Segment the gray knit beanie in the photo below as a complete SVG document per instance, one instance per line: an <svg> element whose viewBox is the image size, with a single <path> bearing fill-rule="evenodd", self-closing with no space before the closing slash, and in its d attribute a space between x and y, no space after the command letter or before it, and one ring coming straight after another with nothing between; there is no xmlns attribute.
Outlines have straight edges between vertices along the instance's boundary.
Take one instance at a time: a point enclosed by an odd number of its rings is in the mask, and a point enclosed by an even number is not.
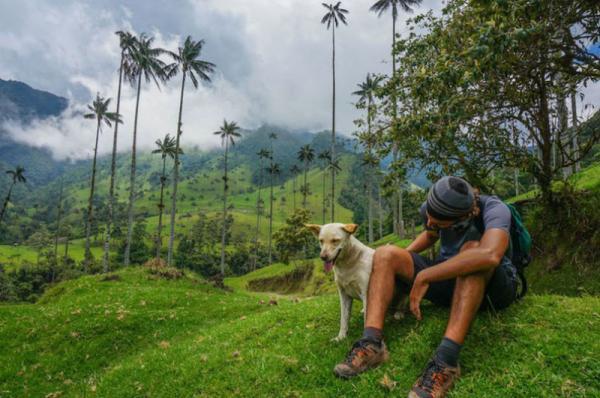
<svg viewBox="0 0 600 398"><path fill-rule="evenodd" d="M438 220L454 220L465 216L471 211L474 199L474 193L470 184L462 178L451 176L446 176L437 181L429 190L427 198L427 213Z"/></svg>

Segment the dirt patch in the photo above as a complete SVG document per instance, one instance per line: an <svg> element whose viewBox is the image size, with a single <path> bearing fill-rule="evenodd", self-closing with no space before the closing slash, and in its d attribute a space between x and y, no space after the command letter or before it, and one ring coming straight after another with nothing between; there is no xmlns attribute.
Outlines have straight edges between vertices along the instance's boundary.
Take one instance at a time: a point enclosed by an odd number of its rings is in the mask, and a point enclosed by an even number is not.
<svg viewBox="0 0 600 398"><path fill-rule="evenodd" d="M182 278L184 276L184 272L178 268L172 267L168 267L154 266L152 267L148 267L148 271L151 278L157 279L161 279L174 280Z"/></svg>
<svg viewBox="0 0 600 398"><path fill-rule="evenodd" d="M108 274L106 275L100 279L101 282L118 281L122 280L121 279L121 277L119 275L115 274Z"/></svg>
<svg viewBox="0 0 600 398"><path fill-rule="evenodd" d="M298 266L289 272L284 274L271 277L251 280L247 284L247 289L252 291L263 292L273 292L281 294L286 294L299 292L303 291L311 279L313 273L314 267L312 263L306 263Z"/></svg>

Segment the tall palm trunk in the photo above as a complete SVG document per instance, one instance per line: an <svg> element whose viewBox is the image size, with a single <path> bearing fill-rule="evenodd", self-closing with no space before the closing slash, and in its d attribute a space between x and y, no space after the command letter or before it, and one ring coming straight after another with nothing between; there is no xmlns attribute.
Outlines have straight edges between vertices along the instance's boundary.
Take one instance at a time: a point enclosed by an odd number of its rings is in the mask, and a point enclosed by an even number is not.
<svg viewBox="0 0 600 398"><path fill-rule="evenodd" d="M273 213L273 174L274 173L270 172L270 199L269 222L269 230L268 249L268 253L269 265L273 264L272 263L272 235Z"/></svg>
<svg viewBox="0 0 600 398"><path fill-rule="evenodd" d="M292 181L293 185L293 209L295 212L296 208L296 181L297 177L295 174Z"/></svg>
<svg viewBox="0 0 600 398"><path fill-rule="evenodd" d="M14 179L10 187L7 195L4 201L2 210L0 213L0 225L1 223L3 218L8 204L10 200L10 195L11 197L12 190L16 182Z"/></svg>
<svg viewBox="0 0 600 398"><path fill-rule="evenodd" d="M162 219L164 207L164 187L166 180L166 156L163 156L163 166L161 178L161 184L159 208L159 215L157 231L156 250L156 258L160 260L160 255L162 247L162 239L161 235L162 227Z"/></svg>
<svg viewBox="0 0 600 398"><path fill-rule="evenodd" d="M304 178L303 197L303 208L306 209L307 205L307 198L308 190L307 181L308 161L305 160L304 169Z"/></svg>
<svg viewBox="0 0 600 398"><path fill-rule="evenodd" d="M180 142L181 128L182 112L185 83L187 71L184 70L183 73L179 109L177 130L176 145L174 159L173 184L172 203L170 222L171 222L170 229L170 234L167 261L168 265L172 265L173 253L173 249L175 233L176 200L177 198L177 189L179 173L179 154Z"/></svg>
<svg viewBox="0 0 600 398"><path fill-rule="evenodd" d="M262 157L259 161L259 181L257 201L257 218L256 222L255 243L255 255L253 261L253 270L257 269L256 268L259 251L259 239L260 217L261 213L260 209L261 197L261 188L263 181L263 164Z"/></svg>
<svg viewBox="0 0 600 398"><path fill-rule="evenodd" d="M51 277L51 281L54 282L55 276L55 268L58 263L58 239L59 235L60 225L62 214L62 207L63 185L63 178L61 177L60 185L58 202L57 209L57 215L56 228L54 246L54 263Z"/></svg>
<svg viewBox="0 0 600 398"><path fill-rule="evenodd" d="M576 90L572 90L571 95L572 121L572 126L574 131L572 141L572 149L573 151L572 156L575 160L579 158L579 146L577 134L575 131L578 124L577 112L576 97ZM579 161L576 161L573 166L573 173L579 172L581 168Z"/></svg>
<svg viewBox="0 0 600 398"><path fill-rule="evenodd" d="M323 176L322 191L323 189L322 196L322 224L325 224L326 216L326 169L324 169L322 178Z"/></svg>
<svg viewBox="0 0 600 398"><path fill-rule="evenodd" d="M372 183L373 173L372 174L373 169L372 165L367 163L367 169L368 173L367 178L368 192L367 190L368 200L368 237L369 243L373 243L373 228L372 195L373 187ZM371 104L372 102L370 94L368 98L367 111L367 123L368 135L370 139L371 133ZM368 150L369 155L371 155L371 146L369 143Z"/></svg>
<svg viewBox="0 0 600 398"><path fill-rule="evenodd" d="M113 143L111 165L111 173L109 190L108 211L108 217L105 235L103 263L103 270L106 274L110 268L109 255L110 249L111 231L114 215L114 192L116 168L116 160L117 144L118 128L119 124L118 119L115 123L113 139ZM124 56L124 50L121 51L121 62L119 70L119 77L116 110L117 117L119 117L123 70Z"/></svg>
<svg viewBox="0 0 600 398"><path fill-rule="evenodd" d="M335 95L336 91L335 80L335 23L332 29L332 84L333 88L332 99L332 136L331 153L332 165L335 165L336 156L335 151L335 116L336 112L335 105ZM332 180L331 189L331 223L336 222L334 221L335 215L335 167L331 167L331 176Z"/></svg>
<svg viewBox="0 0 600 398"><path fill-rule="evenodd" d="M224 170L224 185L223 208L223 223L222 227L221 248L221 265L220 263L222 277L226 276L225 275L225 250L226 236L227 224L226 226L227 218L227 202L228 180L227 160L228 154L228 147L229 137L225 136L225 147Z"/></svg>
<svg viewBox="0 0 600 398"><path fill-rule="evenodd" d="M395 232L403 239L405 232L403 214L403 190L400 183L399 178L396 179L397 189L397 194L393 196L393 203L397 200L397 204L393 204L392 208L397 206L397 210L394 209L395 222ZM392 52L392 66L393 70L392 77L394 79L396 75L396 60L394 55L394 51L396 42L396 31L397 11L394 9L393 16L393 29ZM397 97L393 93L392 115L393 129L396 130L397 108ZM393 155L394 161L398 160L398 149L395 144L393 150L395 152Z"/></svg>
<svg viewBox="0 0 600 398"><path fill-rule="evenodd" d="M91 225L93 220L93 200L95 188L96 165L97 157L97 153L101 120L98 118L94 152L92 168L92 173L90 187L90 193L88 203L86 230L85 254L84 267L84 271L87 273L90 260L91 260L90 242Z"/></svg>
<svg viewBox="0 0 600 398"><path fill-rule="evenodd" d="M130 264L130 254L131 240L133 229L133 218L135 195L136 197L135 188L136 166L136 152L137 130L137 126L140 94L142 73L140 73L138 77L137 89L136 104L134 120L133 136L131 169L130 182L130 190L128 210L128 228L126 240L126 246L124 256L124 265L127 266Z"/></svg>

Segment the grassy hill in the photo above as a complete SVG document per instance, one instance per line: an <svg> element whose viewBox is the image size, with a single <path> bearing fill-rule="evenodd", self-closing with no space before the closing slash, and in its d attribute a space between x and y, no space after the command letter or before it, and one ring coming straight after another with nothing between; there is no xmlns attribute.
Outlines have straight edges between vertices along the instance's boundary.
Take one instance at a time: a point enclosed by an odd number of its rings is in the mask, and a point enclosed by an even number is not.
<svg viewBox="0 0 600 398"><path fill-rule="evenodd" d="M37 305L0 305L0 394L4 397L35 396L64 397L87 396L110 397L152 396L157 397L202 396L224 396L311 397L404 395L439 341L447 316L445 311L426 305L422 323L409 317L402 321L389 321L386 336L392 354L390 363L350 381L342 381L333 377L332 368L345 354L361 329L359 306L355 306L348 340L340 343L329 341L337 333L339 306L337 296L332 294L298 300L287 297L237 291L227 292L216 290L190 273L180 280L167 280L153 276L145 268L130 268L119 272L109 280L92 276L62 283L47 292ZM571 298L549 295L527 297L525 301L495 316L485 313L478 318L462 354L463 376L451 396L520 397L546 396L591 397L600 394L598 354L600 343L592 331L600 329L600 297ZM277 305L267 305L269 298L277 299ZM385 375L391 382L382 384Z"/></svg>

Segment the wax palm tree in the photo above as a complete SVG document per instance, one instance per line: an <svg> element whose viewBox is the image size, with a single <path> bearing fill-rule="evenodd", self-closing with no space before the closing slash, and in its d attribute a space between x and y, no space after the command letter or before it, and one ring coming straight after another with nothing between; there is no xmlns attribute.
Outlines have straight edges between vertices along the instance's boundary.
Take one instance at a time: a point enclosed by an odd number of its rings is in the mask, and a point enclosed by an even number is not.
<svg viewBox="0 0 600 398"><path fill-rule="evenodd" d="M303 208L306 209L307 203L307 196L309 193L309 187L307 181L307 176L309 165L313 161L315 154L314 149L308 144L301 147L297 154L297 159L304 163L304 184L301 190L303 197Z"/></svg>
<svg viewBox="0 0 600 398"><path fill-rule="evenodd" d="M63 186L63 177L61 176L60 180L58 200L57 203L57 217L55 229L54 246L54 263L52 268L51 281L54 282L55 276L55 268L58 263L58 238L59 238L62 214L62 208Z"/></svg>
<svg viewBox="0 0 600 398"><path fill-rule="evenodd" d="M93 219L93 200L95 188L96 165L99 137L103 123L110 127L111 127L113 122L117 124L121 122L117 113L108 111L111 99L109 98L105 99L98 94L92 105L87 106L90 113L84 114L84 118L89 119L95 119L97 124L96 129L96 134L92 167L92 171L90 185L90 193L88 203L86 229L86 235L84 261L84 271L87 272L87 268L91 259L90 240L91 227Z"/></svg>
<svg viewBox="0 0 600 398"><path fill-rule="evenodd" d="M124 265L128 266L130 262L131 239L133 230L134 204L136 197L135 187L136 171L137 126L139 111L139 102L141 90L142 77L146 83L153 81L159 88L161 83L166 82L170 77L167 71L167 66L159 57L167 52L162 49L153 47L154 38L141 34L134 45L131 51L130 62L125 69L126 76L130 83L137 86L137 90L133 129L133 136L131 162L130 183L128 211L128 221L125 250L124 255Z"/></svg>
<svg viewBox="0 0 600 398"><path fill-rule="evenodd" d="M269 265L273 264L272 263L272 235L273 225L272 227L273 221L273 196L274 176L279 175L280 173L280 168L278 164L273 162L271 157L271 163L267 169L267 170L270 175L270 198L269 221L269 228L268 251L268 257Z"/></svg>
<svg viewBox="0 0 600 398"><path fill-rule="evenodd" d="M358 84L359 89L351 94L359 96L359 102L366 102L367 108L367 119L369 131L370 133L370 124L372 120L373 113L374 97L378 88L379 88L382 81L383 77L378 75L374 76L368 73L364 82Z"/></svg>
<svg viewBox="0 0 600 398"><path fill-rule="evenodd" d="M214 132L215 135L219 135L221 137L222 143L225 149L224 156L224 174L223 178L224 184L223 207L223 220L221 246L221 276L225 277L225 251L227 224L226 226L227 212L227 203L228 181L228 154L229 144L235 145L235 138L238 138L242 135L238 132L240 129L236 122L228 122L224 120L223 124L218 131Z"/></svg>
<svg viewBox="0 0 600 398"><path fill-rule="evenodd" d="M111 172L109 189L108 212L108 217L105 235L103 262L103 271L107 273L110 266L109 261L110 244L111 236L111 231L114 215L114 192L116 169L116 158L118 131L119 123L115 123L113 137L113 142L111 162ZM134 35L128 32L122 31L117 31L116 34L119 38L119 43L121 50L121 58L119 70L119 74L118 89L115 114L120 115L120 104L123 75L128 73L133 65L132 56L136 43L136 39Z"/></svg>
<svg viewBox="0 0 600 398"><path fill-rule="evenodd" d="M296 208L296 179L297 175L301 172L301 170L295 163L290 169L291 174L293 178L292 183L293 181L293 209L295 212Z"/></svg>
<svg viewBox="0 0 600 398"><path fill-rule="evenodd" d="M263 183L263 170L264 166L263 161L270 158L271 154L269 150L262 148L257 154L259 158L259 179L257 201L257 216L255 236L255 250L256 250L253 262L253 270L256 269L256 264L258 257L259 243L259 236L260 220L263 206L263 202L261 198L261 190Z"/></svg>
<svg viewBox="0 0 600 398"><path fill-rule="evenodd" d="M326 25L327 29L332 28L332 98L332 132L331 157L334 161L336 157L335 150L335 101L336 97L335 78L335 30L338 26L340 21L347 26L346 14L348 14L348 10L341 8L341 2L337 2L334 6L333 2L329 4L323 3L322 4L327 10L326 14L322 17L321 23ZM334 222L335 212L335 168L332 168L331 195L331 222Z"/></svg>
<svg viewBox="0 0 600 398"><path fill-rule="evenodd" d="M6 171L6 174L10 175L12 179L12 182L9 189L6 197L3 204L2 210L0 213L0 224L1 224L9 202L13 188L17 183L26 183L26 178L24 175L25 169L21 166L17 166L15 170L10 170Z"/></svg>
<svg viewBox="0 0 600 398"><path fill-rule="evenodd" d="M162 246L162 240L161 236L162 228L162 218L165 205L164 204L164 188L167 180L166 173L166 163L167 157L174 159L176 151L180 154L184 154L180 147L177 151L176 144L175 139L168 134L167 133L162 141L159 139L155 141L157 148L151 152L154 154L160 154L163 162L162 173L160 179L160 200L158 205L159 211L159 216L156 239L156 258L160 260L160 254Z"/></svg>
<svg viewBox="0 0 600 398"><path fill-rule="evenodd" d="M210 82L210 74L214 72L215 64L200 59L201 52L204 45L204 40L194 41L189 35L185 41L183 47L179 47L178 52L170 54L174 61L174 63L169 72L171 76L181 70L182 74L182 83L181 87L177 129L176 145L177 151L180 147L180 141L182 122L183 99L186 79L188 75L195 89L199 87L199 81ZM179 159L178 154L176 151L174 162L173 185L170 227L170 234L168 250L168 264L172 265L175 231L175 224L177 193L177 188L179 176Z"/></svg>
<svg viewBox="0 0 600 398"><path fill-rule="evenodd" d="M371 6L370 10L377 13L380 18L386 11L391 10L392 14L392 79L396 78L396 59L394 53L396 45L396 23L398 16L398 8L402 8L407 13L412 12L412 7L420 4L423 0L378 0ZM392 206L396 220L395 225L396 232L402 237L404 233L403 218L402 190L400 182L397 181L398 190L397 195L397 208L395 202ZM397 106L397 101L396 96L392 93L392 126L396 126ZM397 161L397 148L395 144L393 148L393 160Z"/></svg>
<svg viewBox="0 0 600 398"><path fill-rule="evenodd" d="M373 107L373 99L375 92L379 87L382 77L378 76L373 77L367 73L366 80L362 83L358 84L359 89L352 94L359 96L359 103L366 103L367 109L367 131L362 134L358 134L358 138L365 148L365 155L363 161L363 166L365 166L367 171L367 176L368 221L368 235L369 243L373 243L373 230L372 197L373 187L372 183L373 179L373 170L378 164L378 160L373 154L372 150L375 143L375 137L372 133L372 118L374 114Z"/></svg>
<svg viewBox="0 0 600 398"><path fill-rule="evenodd" d="M369 150L365 152L362 161L362 165L366 168L367 172L366 185L367 205L368 213L368 240L370 244L374 241L373 220L373 202L372 204L373 186L372 182L373 178L373 171L379 163L379 161L375 155Z"/></svg>
<svg viewBox="0 0 600 398"><path fill-rule="evenodd" d="M326 180L328 165L331 160L331 155L329 150L326 150L318 154L318 159L322 161L321 167L323 171L322 174L322 224L326 224Z"/></svg>
<svg viewBox="0 0 600 398"><path fill-rule="evenodd" d="M334 160L330 157L327 164L326 169L329 171L332 176L341 171L341 169L339 165L339 161L338 159ZM332 195L331 198L330 206L334 207L333 197Z"/></svg>

